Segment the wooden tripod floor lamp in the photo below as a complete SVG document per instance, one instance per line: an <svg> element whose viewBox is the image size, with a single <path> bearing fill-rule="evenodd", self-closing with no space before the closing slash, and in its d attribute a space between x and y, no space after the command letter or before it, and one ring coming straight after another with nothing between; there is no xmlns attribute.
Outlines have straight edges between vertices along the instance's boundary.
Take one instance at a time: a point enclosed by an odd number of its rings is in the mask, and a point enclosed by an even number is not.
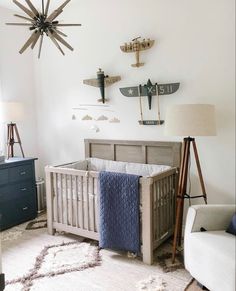
<svg viewBox="0 0 236 291"><path fill-rule="evenodd" d="M23 157L25 157L20 137L16 123L17 121L21 121L24 117L23 108L22 104L18 102L4 102L0 103L2 115L3 115L3 121L7 123L7 157L8 159L15 156L14 151L14 146L15 144L19 144L21 153Z"/></svg>
<svg viewBox="0 0 236 291"><path fill-rule="evenodd" d="M195 137L196 136L212 136L216 135L215 114L215 109L213 105L205 104L183 104L170 107L167 111L165 131L166 135L179 136L184 136L181 161L177 194L177 198L176 217L174 234L172 256L172 263L176 262L175 261L177 245L181 247L184 205L184 200L187 199L203 198L205 203L207 203L207 196L200 164ZM193 196L187 193L187 187L189 175L190 153L191 145L192 145L202 192L202 194Z"/></svg>

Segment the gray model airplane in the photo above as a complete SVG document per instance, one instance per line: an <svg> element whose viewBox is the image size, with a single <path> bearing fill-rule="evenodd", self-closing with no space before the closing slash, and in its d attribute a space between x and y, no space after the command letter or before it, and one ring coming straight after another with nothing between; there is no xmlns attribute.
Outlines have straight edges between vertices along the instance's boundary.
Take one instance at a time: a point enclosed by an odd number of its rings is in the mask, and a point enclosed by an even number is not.
<svg viewBox="0 0 236 291"><path fill-rule="evenodd" d="M180 83L159 84L157 84L157 83L153 85L149 78L147 84L133 87L120 88L120 90L123 95L127 97L144 97L144 96L148 97L149 109L150 110L151 110L152 98L152 96L161 95L167 95L175 93L179 88L180 84Z"/></svg>
<svg viewBox="0 0 236 291"><path fill-rule="evenodd" d="M121 78L120 76L108 77L110 76L105 76L104 71L103 72L100 68L99 71L97 73L97 78L93 79L88 79L83 81L84 84L100 88L101 95L101 99L100 99L97 101L104 103L109 100L105 98L105 87L107 87L111 85L116 82L121 80Z"/></svg>

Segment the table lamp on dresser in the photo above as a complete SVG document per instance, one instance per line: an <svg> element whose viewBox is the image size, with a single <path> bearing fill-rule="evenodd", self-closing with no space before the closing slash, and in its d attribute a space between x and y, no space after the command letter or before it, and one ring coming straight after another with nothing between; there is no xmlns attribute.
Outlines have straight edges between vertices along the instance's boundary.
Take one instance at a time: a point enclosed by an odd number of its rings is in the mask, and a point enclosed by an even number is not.
<svg viewBox="0 0 236 291"><path fill-rule="evenodd" d="M15 144L19 144L22 156L24 157L24 153L18 129L16 123L24 119L24 112L22 103L18 102L1 102L0 105L1 112L2 116L1 120L5 123L7 123L7 158L14 157L14 146Z"/></svg>
<svg viewBox="0 0 236 291"><path fill-rule="evenodd" d="M215 109L214 105L204 104L183 104L179 105L175 105L169 108L168 107L166 118L165 135L180 136L184 137L183 142L183 147L179 177L177 200L176 217L174 234L172 258L172 262L174 263L176 254L177 245L181 246L184 203L184 199L203 198L206 204L207 202L207 197L197 149L195 138L197 136L212 136L216 135L215 113ZM192 145L201 187L202 195L191 196L187 192L187 183L189 175L190 155L190 146Z"/></svg>

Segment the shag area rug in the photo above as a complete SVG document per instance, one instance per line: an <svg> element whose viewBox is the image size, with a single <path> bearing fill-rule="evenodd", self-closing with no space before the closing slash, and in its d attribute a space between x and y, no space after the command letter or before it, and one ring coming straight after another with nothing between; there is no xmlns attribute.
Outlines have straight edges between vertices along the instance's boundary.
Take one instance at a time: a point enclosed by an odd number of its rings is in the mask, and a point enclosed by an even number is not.
<svg viewBox="0 0 236 291"><path fill-rule="evenodd" d="M7 285L5 291L108 291L182 291L188 286L192 279L188 272L184 269L181 261L177 261L175 266L171 266L169 256L171 249L171 244L166 244L159 249L156 255L156 261L154 265L150 266L143 264L140 258L129 256L124 252L118 252L107 250L99 250L96 243L77 236L70 235L63 233L58 233L54 236L48 235L45 227L41 228L35 227L26 230L28 223L27 223L3 232L2 231L3 268L7 281Z"/></svg>

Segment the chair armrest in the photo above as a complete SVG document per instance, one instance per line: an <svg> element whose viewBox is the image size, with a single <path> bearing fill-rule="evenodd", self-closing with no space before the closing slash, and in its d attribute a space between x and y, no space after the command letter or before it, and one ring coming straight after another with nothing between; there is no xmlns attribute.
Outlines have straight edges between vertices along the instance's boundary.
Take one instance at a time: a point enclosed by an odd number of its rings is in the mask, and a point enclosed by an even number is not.
<svg viewBox="0 0 236 291"><path fill-rule="evenodd" d="M191 233L194 232L199 232L201 227L202 227L208 231L221 230L226 230L234 213L236 212L236 205L196 205L198 206L193 206L189 208L186 221L185 234Z"/></svg>

